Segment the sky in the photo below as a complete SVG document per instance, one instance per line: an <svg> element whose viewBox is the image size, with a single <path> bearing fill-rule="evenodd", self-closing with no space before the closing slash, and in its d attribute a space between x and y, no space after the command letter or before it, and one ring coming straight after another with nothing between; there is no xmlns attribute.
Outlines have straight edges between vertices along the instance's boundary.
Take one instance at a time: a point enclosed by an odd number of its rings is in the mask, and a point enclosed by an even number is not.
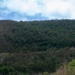
<svg viewBox="0 0 75 75"><path fill-rule="evenodd" d="M60 19L75 19L75 0L0 0L0 20L11 20L22 21L26 21L41 20L45 20Z"/></svg>

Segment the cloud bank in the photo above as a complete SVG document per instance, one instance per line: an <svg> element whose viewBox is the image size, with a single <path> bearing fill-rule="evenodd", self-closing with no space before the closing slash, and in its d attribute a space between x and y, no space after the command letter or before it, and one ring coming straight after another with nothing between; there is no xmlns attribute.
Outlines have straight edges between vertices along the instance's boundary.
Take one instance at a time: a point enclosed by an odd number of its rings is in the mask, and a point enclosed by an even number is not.
<svg viewBox="0 0 75 75"><path fill-rule="evenodd" d="M39 20L48 19L46 20L53 19L75 19L75 0L0 0L0 18L2 19L6 19L21 20Z"/></svg>

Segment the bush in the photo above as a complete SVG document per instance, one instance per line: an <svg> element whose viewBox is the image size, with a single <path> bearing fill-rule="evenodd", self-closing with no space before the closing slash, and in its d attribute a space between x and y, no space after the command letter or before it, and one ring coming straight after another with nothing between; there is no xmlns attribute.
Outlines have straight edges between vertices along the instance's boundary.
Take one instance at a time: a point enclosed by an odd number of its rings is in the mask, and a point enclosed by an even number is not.
<svg viewBox="0 0 75 75"><path fill-rule="evenodd" d="M68 65L68 74L71 75L75 75L75 59L73 59Z"/></svg>

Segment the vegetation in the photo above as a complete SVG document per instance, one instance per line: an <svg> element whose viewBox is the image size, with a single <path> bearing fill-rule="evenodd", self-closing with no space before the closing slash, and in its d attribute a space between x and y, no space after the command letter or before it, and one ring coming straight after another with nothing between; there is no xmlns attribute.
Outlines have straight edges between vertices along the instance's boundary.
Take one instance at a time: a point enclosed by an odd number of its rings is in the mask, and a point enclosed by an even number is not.
<svg viewBox="0 0 75 75"><path fill-rule="evenodd" d="M56 72L51 74L52 75L75 75L75 59L74 59L66 65L60 67Z"/></svg>
<svg viewBox="0 0 75 75"><path fill-rule="evenodd" d="M59 71L60 69L59 73L62 70L72 72L70 67L75 67L73 64L75 63L75 61L72 59L75 59L75 20L59 20L41 21L31 21L21 22L23 21L18 22L9 20L0 20L0 75L33 75L37 74L38 75L42 74L44 75L48 75L54 72L55 72L54 74L56 75L56 71L57 72L59 67L66 63L67 65L68 63L68 67L64 69L64 68L61 69L60 67Z"/></svg>

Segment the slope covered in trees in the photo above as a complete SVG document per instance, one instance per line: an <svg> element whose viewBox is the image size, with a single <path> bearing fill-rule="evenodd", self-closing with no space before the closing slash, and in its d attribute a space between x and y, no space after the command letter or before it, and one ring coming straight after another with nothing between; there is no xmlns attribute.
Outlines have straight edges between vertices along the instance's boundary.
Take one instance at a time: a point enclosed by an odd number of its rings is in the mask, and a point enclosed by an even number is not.
<svg viewBox="0 0 75 75"><path fill-rule="evenodd" d="M47 50L54 47L58 48L67 47L71 47L75 46L75 20L53 20L49 21L38 21L24 22L20 21L22 22L10 21L0 21L0 49L3 51L15 51L19 50L30 51L38 51Z"/></svg>
<svg viewBox="0 0 75 75"><path fill-rule="evenodd" d="M75 20L59 20L41 21L29 21L24 22L20 21L20 22L8 20L0 20L0 74L5 75L35 75L35 74L39 75L39 73L44 74L48 72L49 73L55 72L59 66L60 67L63 63L67 63L69 62L73 59L75 59Z"/></svg>

